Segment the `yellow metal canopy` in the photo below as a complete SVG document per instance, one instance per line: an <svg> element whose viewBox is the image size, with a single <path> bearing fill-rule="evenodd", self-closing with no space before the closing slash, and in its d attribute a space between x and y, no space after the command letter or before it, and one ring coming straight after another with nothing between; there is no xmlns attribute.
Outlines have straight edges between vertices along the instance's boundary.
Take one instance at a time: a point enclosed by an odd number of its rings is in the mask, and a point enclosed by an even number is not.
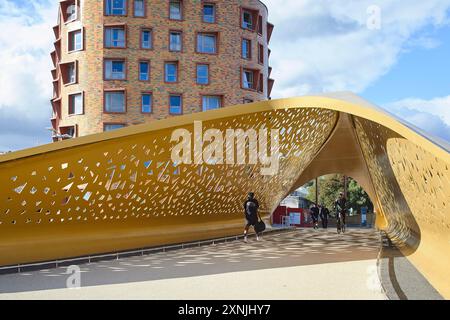
<svg viewBox="0 0 450 320"><path fill-rule="evenodd" d="M243 203L249 190L255 192L261 206L262 214L268 217L287 194L312 178L329 173L343 173L354 177L366 190L375 204L378 228L385 230L402 248L412 262L445 297L450 297L450 249L450 227L449 210L450 202L449 147L350 93L341 93L325 96L309 96L260 102L178 117L46 145L0 156L0 266L71 257L239 234L243 227ZM262 164L175 163L170 155L175 144L171 139L174 130L182 128L194 133L194 121L201 121L203 129L242 130L278 129L280 133L279 150L279 169L276 175L261 175Z"/></svg>

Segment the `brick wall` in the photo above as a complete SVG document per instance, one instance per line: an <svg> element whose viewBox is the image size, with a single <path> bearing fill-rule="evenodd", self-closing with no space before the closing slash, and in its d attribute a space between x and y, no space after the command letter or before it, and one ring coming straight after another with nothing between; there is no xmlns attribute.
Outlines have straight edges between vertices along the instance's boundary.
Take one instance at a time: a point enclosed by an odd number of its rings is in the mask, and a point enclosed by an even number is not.
<svg viewBox="0 0 450 320"><path fill-rule="evenodd" d="M58 122L60 127L76 125L78 129L78 136L102 132L104 123L124 123L128 125L143 123L174 116L169 114L169 93L180 93L183 97L183 114L201 111L201 95L223 95L223 106L241 104L245 98L257 101L267 99L268 91L267 81L268 77L267 9L259 0L212 0L216 5L216 23L212 24L202 22L202 1L190 0L183 0L183 21L168 20L169 1L161 0L147 0L146 18L133 18L133 0L128 0L128 16L104 16L103 1L97 0L78 0L81 8L80 20L65 24L62 20L60 27L61 49L60 62L78 61L78 83L66 86L60 84L61 118ZM108 49L103 46L104 25L126 23L127 35L127 47L123 49ZM104 89L126 89L127 112L123 114L109 114L103 112ZM103 81L103 62L105 58L126 58L127 80L121 81ZM218 55L213 55L196 53L196 32L219 32ZM260 70L264 76L264 93L241 89L241 67ZM258 10L263 20L263 35L241 28L241 7ZM68 32L80 28L84 29L84 51L67 53ZM84 92L84 115L68 115L68 95L75 92ZM179 81L175 84L164 83L164 61L179 61ZM196 63L210 63L210 85L196 85ZM183 45L182 52L172 52L168 51L169 39L169 30L182 30ZM140 50L140 30L144 27L153 29L153 50ZM138 60L149 60L151 65L150 82L138 81ZM141 113L141 92L153 92L153 111L150 115ZM241 42L243 37L252 40L252 61L241 59ZM258 42L264 46L264 65L258 64Z"/></svg>

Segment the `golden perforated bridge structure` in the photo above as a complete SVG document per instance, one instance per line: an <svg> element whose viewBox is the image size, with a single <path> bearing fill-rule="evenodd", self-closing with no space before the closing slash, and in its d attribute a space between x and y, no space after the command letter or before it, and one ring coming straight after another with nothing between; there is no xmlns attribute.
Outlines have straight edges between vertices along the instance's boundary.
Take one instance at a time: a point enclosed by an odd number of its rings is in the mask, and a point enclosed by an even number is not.
<svg viewBox="0 0 450 320"><path fill-rule="evenodd" d="M413 263L445 298L450 298L450 160L449 147L350 93L338 93L322 96L310 96L261 102L183 116L41 146L0 156L0 266L52 260L241 234L243 226L243 203L249 191L254 191L260 203L262 213L267 218L289 193L314 178L328 173L341 173L352 177L367 191L375 206L377 228L386 231ZM171 156L174 143L170 138L175 129L184 128L194 133L194 121L201 121L204 129L279 129L279 169L276 175L261 175L261 164L184 164L173 162Z"/></svg>

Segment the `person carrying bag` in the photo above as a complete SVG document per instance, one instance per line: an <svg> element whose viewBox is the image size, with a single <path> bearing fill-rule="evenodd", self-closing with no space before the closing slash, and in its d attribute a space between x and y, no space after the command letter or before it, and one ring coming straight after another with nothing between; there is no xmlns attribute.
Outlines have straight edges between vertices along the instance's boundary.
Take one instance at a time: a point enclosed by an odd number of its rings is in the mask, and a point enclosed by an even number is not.
<svg viewBox="0 0 450 320"><path fill-rule="evenodd" d="M264 231L266 227L260 216L257 211L258 211L259 205L258 201L256 200L253 192L249 192L247 200L244 203L245 216L246 220L246 225L244 231L244 242L247 242L248 240L247 236L250 226L253 226L256 234L257 240L258 242L260 239L260 234Z"/></svg>

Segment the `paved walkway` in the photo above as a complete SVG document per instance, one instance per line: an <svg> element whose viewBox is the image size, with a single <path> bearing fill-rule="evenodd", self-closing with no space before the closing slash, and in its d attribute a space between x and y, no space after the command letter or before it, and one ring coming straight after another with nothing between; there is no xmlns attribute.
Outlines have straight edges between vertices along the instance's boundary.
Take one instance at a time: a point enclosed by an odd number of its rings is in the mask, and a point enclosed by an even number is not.
<svg viewBox="0 0 450 320"><path fill-rule="evenodd" d="M389 300L443 300L443 297L439 293L428 281L395 246L389 243L386 237L383 237L383 244L379 262L379 273L381 282L385 292Z"/></svg>
<svg viewBox="0 0 450 320"><path fill-rule="evenodd" d="M0 299L213 299L386 299L381 289L376 270L376 260L379 250L379 235L372 229L349 229L345 235L337 235L334 229L323 230L301 229L291 232L285 232L266 235L262 241L256 242L254 238L250 238L247 244L240 241L159 253L143 256L81 265L81 289L67 289L66 285L69 275L66 268L61 268L0 276Z"/></svg>

